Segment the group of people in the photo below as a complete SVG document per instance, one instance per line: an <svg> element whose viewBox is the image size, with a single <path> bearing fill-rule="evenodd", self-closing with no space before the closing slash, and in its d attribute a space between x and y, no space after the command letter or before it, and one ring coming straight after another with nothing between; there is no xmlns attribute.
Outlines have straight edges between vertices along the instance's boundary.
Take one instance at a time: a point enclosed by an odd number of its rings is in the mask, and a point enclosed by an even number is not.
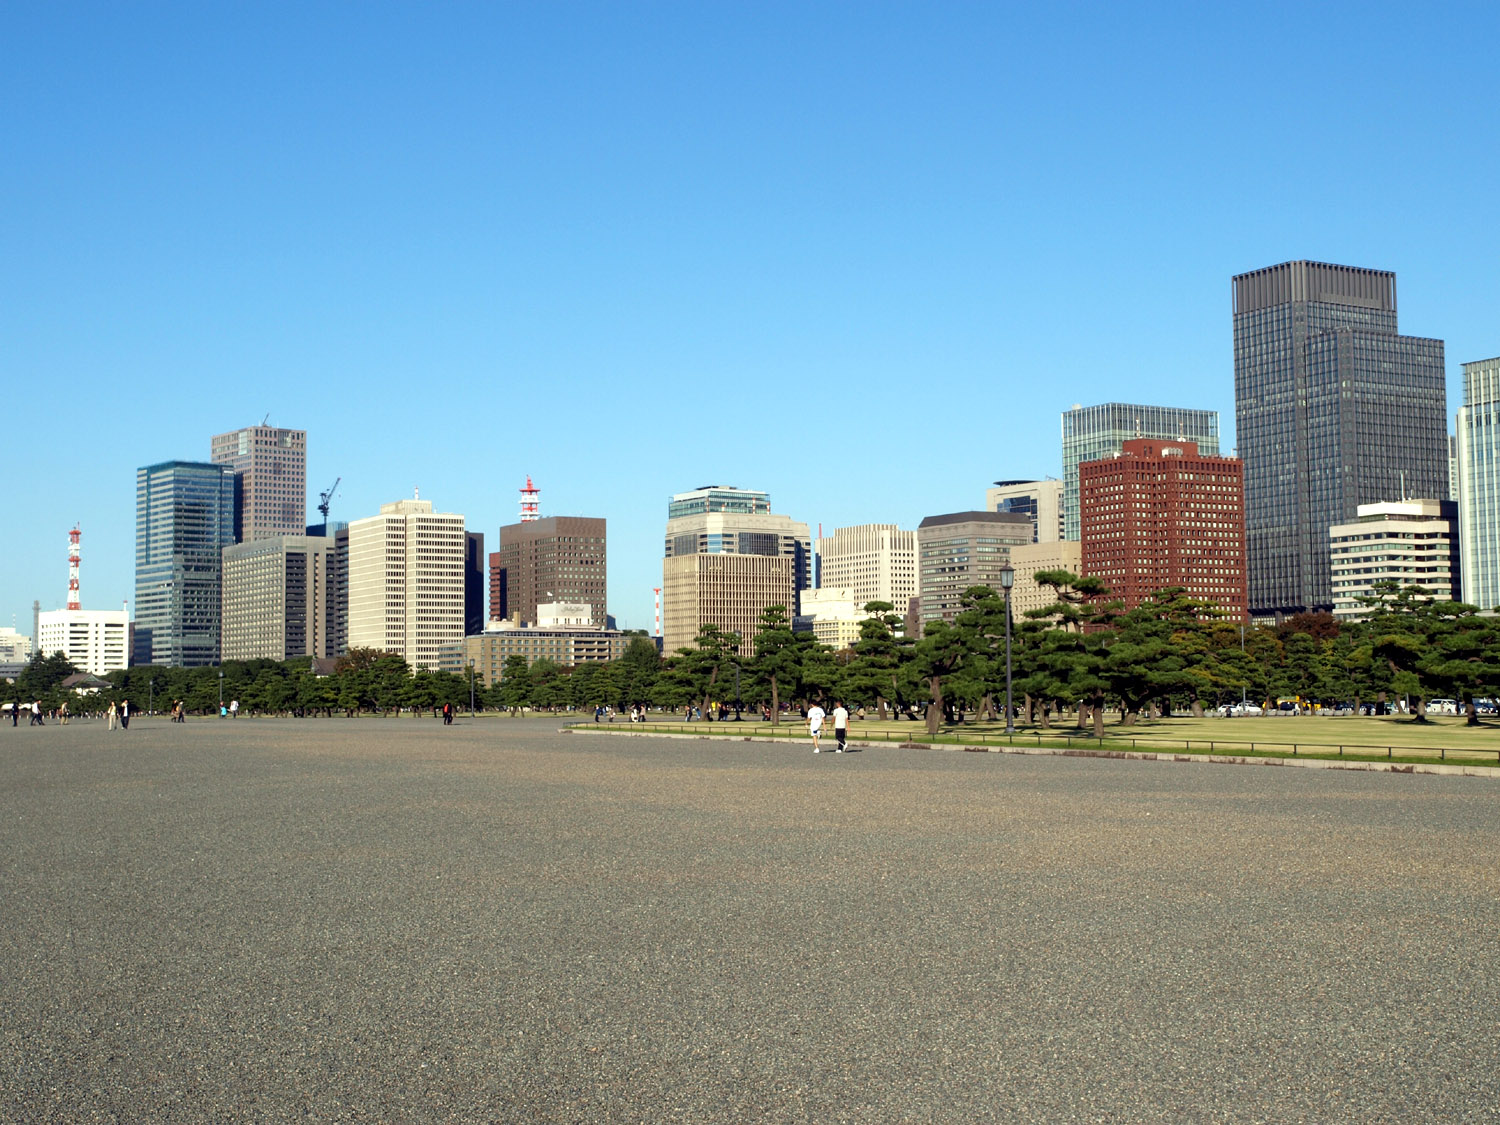
<svg viewBox="0 0 1500 1125"><path fill-rule="evenodd" d="M19 716L24 711L28 716L28 726L38 726L45 725L44 716L40 701L34 701L28 705L18 701L13 701L9 704L13 728L18 725ZM65 726L67 721L66 704L57 713Z"/></svg>
<svg viewBox="0 0 1500 1125"><path fill-rule="evenodd" d="M833 727L836 739L836 753L846 753L848 730L850 714L842 701L835 701L832 716ZM820 737L823 724L827 714L821 706L815 703L808 709L806 721L813 744L813 753L817 754L821 752Z"/></svg>

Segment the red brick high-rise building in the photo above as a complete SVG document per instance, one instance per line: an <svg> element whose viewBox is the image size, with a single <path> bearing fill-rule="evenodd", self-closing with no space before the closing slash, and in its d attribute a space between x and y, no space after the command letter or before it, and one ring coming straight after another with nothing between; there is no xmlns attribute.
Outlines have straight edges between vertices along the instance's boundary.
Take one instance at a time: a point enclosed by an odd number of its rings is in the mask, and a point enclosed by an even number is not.
<svg viewBox="0 0 1500 1125"><path fill-rule="evenodd" d="M607 594L606 519L594 517L553 516L502 526L499 530L499 550L490 554L490 619L502 620L518 614L523 621L536 622L538 605L553 602L589 603L595 626L606 626Z"/></svg>
<svg viewBox="0 0 1500 1125"><path fill-rule="evenodd" d="M1152 439L1125 440L1121 453L1079 465L1083 573L1101 579L1129 610L1155 592L1166 587L1183 587L1189 597L1212 601L1232 619L1245 620L1248 608L1243 463L1237 458L1201 455L1195 442Z"/></svg>

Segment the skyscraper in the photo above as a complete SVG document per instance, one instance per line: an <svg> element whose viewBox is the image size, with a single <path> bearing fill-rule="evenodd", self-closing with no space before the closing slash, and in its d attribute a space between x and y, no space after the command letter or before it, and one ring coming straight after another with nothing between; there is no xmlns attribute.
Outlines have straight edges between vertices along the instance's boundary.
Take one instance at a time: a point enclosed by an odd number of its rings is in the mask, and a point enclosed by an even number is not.
<svg viewBox="0 0 1500 1125"><path fill-rule="evenodd" d="M1395 277L1391 272L1294 260L1233 278L1235 391L1238 452L1244 462L1250 611L1256 617L1280 617L1307 610L1327 610L1333 606L1327 539L1329 526L1354 521L1359 505L1408 496L1448 496L1443 342L1398 334Z"/></svg>
<svg viewBox="0 0 1500 1125"><path fill-rule="evenodd" d="M1063 516L1066 540L1079 540L1081 532L1078 465L1082 462L1096 460L1119 452L1126 440L1141 438L1194 442L1204 455L1219 454L1219 420L1217 411L1118 403L1106 403L1088 407L1076 406L1062 413L1062 455L1064 474Z"/></svg>
<svg viewBox="0 0 1500 1125"><path fill-rule="evenodd" d="M211 462L231 466L235 474L237 515L234 542L245 542L281 535L302 535L306 529L306 431L263 426L251 426L211 438Z"/></svg>
<svg viewBox="0 0 1500 1125"><path fill-rule="evenodd" d="M667 652L692 644L702 626L709 624L741 634L741 654L750 654L761 613L770 605L784 605L789 619L798 613L798 593L811 585L811 543L807 524L771 512L768 494L726 486L707 486L671 497L664 546L663 587L663 639Z"/></svg>
<svg viewBox="0 0 1500 1125"><path fill-rule="evenodd" d="M348 648L367 647L400 654L412 668L437 669L442 648L465 637L465 563L467 540L463 515L433 512L432 502L413 498L383 505L378 516L352 521L348 529L348 561L349 575L347 637Z"/></svg>
<svg viewBox="0 0 1500 1125"><path fill-rule="evenodd" d="M1243 467L1239 459L1200 455L1194 443L1142 439L1126 441L1122 452L1080 465L1082 512L1081 562L1083 574L1103 580L1114 598L1130 610L1161 589L1180 586L1189 597L1213 602L1234 620L1243 620L1246 613L1246 586Z"/></svg>
<svg viewBox="0 0 1500 1125"><path fill-rule="evenodd" d="M235 510L235 476L230 466L172 460L137 470L134 663L194 668L218 663L220 654L222 575L222 549L234 542Z"/></svg>
<svg viewBox="0 0 1500 1125"><path fill-rule="evenodd" d="M1457 454L1461 587L1463 600L1484 609L1500 608L1500 357L1463 364L1464 392L1463 405L1457 413Z"/></svg>
<svg viewBox="0 0 1500 1125"><path fill-rule="evenodd" d="M591 607L594 622L601 627L607 622L607 520L599 517L548 516L499 527L499 548L489 555L490 575L490 619L503 620L514 617L535 624L538 605L551 602L587 602Z"/></svg>

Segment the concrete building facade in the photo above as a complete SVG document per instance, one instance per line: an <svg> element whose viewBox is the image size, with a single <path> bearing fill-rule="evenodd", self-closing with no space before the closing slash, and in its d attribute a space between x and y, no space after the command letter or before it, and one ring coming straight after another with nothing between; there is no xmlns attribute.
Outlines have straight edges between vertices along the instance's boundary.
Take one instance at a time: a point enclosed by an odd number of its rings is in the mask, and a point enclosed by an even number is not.
<svg viewBox="0 0 1500 1125"><path fill-rule="evenodd" d="M235 473L236 501L235 542L246 542L269 537L304 534L306 529L306 431L266 426L253 426L211 437L211 462L230 466Z"/></svg>
<svg viewBox="0 0 1500 1125"><path fill-rule="evenodd" d="M1032 542L1032 522L1025 514L971 511L924 517L917 530L920 612L923 628L935 619L952 622L961 609L961 597L970 586L987 586L998 593L1002 590L1000 572L1008 563L1012 549Z"/></svg>
<svg viewBox="0 0 1500 1125"><path fill-rule="evenodd" d="M1461 601L1457 504L1447 499L1422 499L1359 505L1355 521L1331 525L1328 534L1334 615L1345 620L1361 619L1370 612L1358 599L1372 596L1377 583L1392 581L1402 588L1417 586L1425 596L1441 601Z"/></svg>
<svg viewBox="0 0 1500 1125"><path fill-rule="evenodd" d="M48 658L61 651L79 671L102 677L112 671L128 668L130 661L129 638L129 613L125 610L62 610L41 612L38 624L42 654Z"/></svg>
<svg viewBox="0 0 1500 1125"><path fill-rule="evenodd" d="M1294 260L1233 278L1233 318L1237 441L1245 475L1251 616L1265 621L1333 607L1326 529L1355 519L1358 506L1398 496L1446 497L1449 493L1444 342L1398 333L1395 274L1391 272Z"/></svg>
<svg viewBox="0 0 1500 1125"><path fill-rule="evenodd" d="M263 538L224 548L222 660L285 659L304 656L335 658L344 651L344 615L337 596L341 586L335 538L303 535Z"/></svg>
<svg viewBox="0 0 1500 1125"><path fill-rule="evenodd" d="M1081 536L1078 465L1118 453L1126 440L1146 438L1194 442L1204 455L1217 455L1219 451L1219 419L1217 411L1136 404L1107 403L1086 407L1076 405L1062 414L1063 505L1064 538L1077 541Z"/></svg>
<svg viewBox="0 0 1500 1125"><path fill-rule="evenodd" d="M137 470L134 634L132 664L195 668L219 663L220 654L223 548L235 542L235 474L228 465L171 460Z"/></svg>
<svg viewBox="0 0 1500 1125"><path fill-rule="evenodd" d="M438 666L440 670L465 675L469 666L474 665L476 681L487 687L503 681L503 664L510 656L523 656L529 665L540 659L547 659L565 667L573 668L582 664L607 662L622 657L631 638L619 630L573 627L540 627L498 628L493 624L483 632L444 646Z"/></svg>
<svg viewBox="0 0 1500 1125"><path fill-rule="evenodd" d="M889 602L898 613L904 613L910 601L918 592L915 530L902 530L894 524L868 524L836 529L831 535L817 539L819 587L848 589L858 610L873 601Z"/></svg>
<svg viewBox="0 0 1500 1125"><path fill-rule="evenodd" d="M753 656L753 642L764 610L773 605L786 606L789 621L796 615L797 593L793 560L788 556L692 553L666 557L663 568L663 651L668 655L693 646L701 628L708 623L739 634L741 656Z"/></svg>
<svg viewBox="0 0 1500 1125"><path fill-rule="evenodd" d="M1456 432L1457 491L1462 591L1464 600L1488 611L1500 607L1500 357L1463 364L1463 405L1457 413Z"/></svg>
<svg viewBox="0 0 1500 1125"><path fill-rule="evenodd" d="M1111 599L1120 599L1129 610L1162 588L1183 587L1189 597L1211 601L1232 620L1245 620L1247 608L1243 468L1239 459L1201 455L1194 443L1142 439L1127 441L1119 454L1080 465L1083 573L1107 583Z"/></svg>
<svg viewBox="0 0 1500 1125"><path fill-rule="evenodd" d="M1077 541L1057 540L1059 541L1034 543L1013 547L1010 553L1010 562L1014 572L1014 580L1011 597L1013 618L1020 621L1030 611L1046 608L1056 601L1055 590L1037 584L1036 576L1039 572L1063 570L1075 575L1082 575L1082 543Z"/></svg>
<svg viewBox="0 0 1500 1125"><path fill-rule="evenodd" d="M863 608L871 599L860 601L850 587L823 586L802 593L801 612L794 620L794 632L812 632L817 641L837 651L847 649L860 638L861 624L870 616Z"/></svg>
<svg viewBox="0 0 1500 1125"><path fill-rule="evenodd" d="M603 625L607 615L607 522L605 518L554 516L499 527L499 550L490 554L490 620L515 619L535 623L539 604L552 601L588 602L595 621Z"/></svg>
<svg viewBox="0 0 1500 1125"><path fill-rule="evenodd" d="M1055 542L1067 538L1064 516L1064 482L1050 478L1041 480L1015 480L997 481L986 493L986 510L1026 515L1033 523L1033 542L1041 543Z"/></svg>
<svg viewBox="0 0 1500 1125"><path fill-rule="evenodd" d="M437 669L442 646L461 640L465 634L465 580L466 534L463 515L433 512L432 502L414 499L382 505L379 515L351 522L348 531L348 648L369 647L399 654L413 668Z"/></svg>

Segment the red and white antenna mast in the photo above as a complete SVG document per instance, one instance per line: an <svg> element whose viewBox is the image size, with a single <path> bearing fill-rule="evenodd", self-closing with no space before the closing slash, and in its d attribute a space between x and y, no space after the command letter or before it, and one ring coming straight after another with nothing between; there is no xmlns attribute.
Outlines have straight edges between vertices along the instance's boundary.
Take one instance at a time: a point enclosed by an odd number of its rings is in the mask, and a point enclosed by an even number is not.
<svg viewBox="0 0 1500 1125"><path fill-rule="evenodd" d="M519 490L521 494L520 509L520 519L521 523L538 521L539 517L539 490L533 484L532 480L528 474L525 487Z"/></svg>
<svg viewBox="0 0 1500 1125"><path fill-rule="evenodd" d="M655 637L660 639L662 635L661 626L661 588L653 588L655 599Z"/></svg>
<svg viewBox="0 0 1500 1125"><path fill-rule="evenodd" d="M80 565L80 544L81 532L77 524L69 533L70 542L69 547L69 583L68 596L66 608L71 611L81 610L79 577Z"/></svg>

